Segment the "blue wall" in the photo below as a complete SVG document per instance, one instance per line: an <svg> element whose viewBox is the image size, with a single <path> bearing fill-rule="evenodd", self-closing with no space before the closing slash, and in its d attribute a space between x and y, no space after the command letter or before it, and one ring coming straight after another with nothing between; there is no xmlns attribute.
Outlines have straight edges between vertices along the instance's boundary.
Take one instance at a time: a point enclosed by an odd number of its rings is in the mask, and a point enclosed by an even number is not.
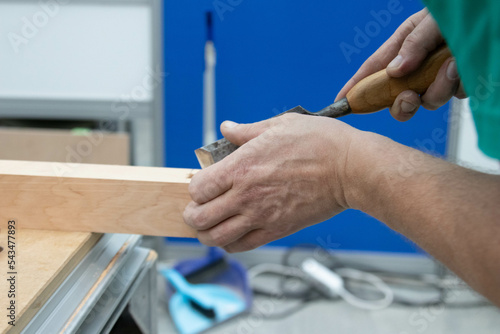
<svg viewBox="0 0 500 334"><path fill-rule="evenodd" d="M203 53L206 36L205 12L212 11L214 16L214 38L217 51L217 123L228 119L243 123L262 120L300 104L308 110L318 110L333 102L337 93L358 68L393 32L407 17L421 8L420 2L410 0L308 1L274 0L209 0L205 1L165 0L165 65L168 75L165 86L166 152L166 166L200 168L192 151L202 145L202 74L204 66ZM288 246L300 243L318 243L331 248L399 252L420 252L413 244L362 212L349 210L324 223L306 229L294 235L272 243L272 245ZM412 120L405 123L394 121L387 110L371 115L351 115L341 119L358 128L379 133L406 145L428 150L444 156L446 125L446 108L436 111L421 110ZM350 47L356 52L347 55L342 50ZM362 39L358 32L367 30Z"/></svg>

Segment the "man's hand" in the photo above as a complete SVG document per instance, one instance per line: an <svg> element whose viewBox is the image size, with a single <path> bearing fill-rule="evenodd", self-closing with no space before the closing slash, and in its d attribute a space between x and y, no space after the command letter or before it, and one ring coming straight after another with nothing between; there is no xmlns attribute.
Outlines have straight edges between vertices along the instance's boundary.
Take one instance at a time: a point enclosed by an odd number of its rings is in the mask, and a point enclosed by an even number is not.
<svg viewBox="0 0 500 334"><path fill-rule="evenodd" d="M335 119L289 114L255 124L240 125L230 122L223 123L222 132L227 139L242 147L223 160L195 174L188 189L193 200L187 207L184 214L185 221L196 229L200 240L207 245L220 246L231 252L249 250L329 218L347 208L359 209L407 236L449 267L473 287L500 306L500 245L498 241L500 234L500 176L484 174L465 169L399 144L375 134L357 130ZM400 76L415 70L427 54L443 42L435 23L425 10L409 18L398 30L363 66L340 93L339 99L359 80L393 62L387 70L391 76ZM395 119L408 120L422 102L425 108L435 109L454 95L463 97L454 61L450 58L443 65L434 83L421 98L411 91L401 93L391 111Z"/></svg>
<svg viewBox="0 0 500 334"><path fill-rule="evenodd" d="M187 207L184 213L185 221L198 231L198 237L201 242L210 246L219 246L230 252L246 251L291 234L305 227L324 221L347 208L342 181L352 135L356 130L344 123L333 119L293 114L289 114L257 123L238 125L232 122L224 122L220 129L227 139L241 147L223 160L201 171L194 176L188 189L193 200Z"/></svg>
<svg viewBox="0 0 500 334"><path fill-rule="evenodd" d="M387 74L393 77L400 77L408 74L417 69L428 54L445 42L436 23L429 12L425 9L408 18L384 44L369 58L365 62L339 93L336 100L343 98L354 85L362 79L387 67ZM398 121L408 121L416 112L420 105L429 110L434 110L445 104L451 97L466 98L457 70L456 63L453 58L449 58L442 66L434 82L422 96L411 90L404 91L398 96L390 110L392 116Z"/></svg>

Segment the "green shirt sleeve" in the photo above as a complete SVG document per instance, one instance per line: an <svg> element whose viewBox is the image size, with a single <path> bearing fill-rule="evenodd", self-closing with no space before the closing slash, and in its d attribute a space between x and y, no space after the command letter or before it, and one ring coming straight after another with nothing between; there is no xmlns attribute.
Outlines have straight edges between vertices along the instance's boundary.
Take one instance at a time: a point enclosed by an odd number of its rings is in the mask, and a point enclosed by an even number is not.
<svg viewBox="0 0 500 334"><path fill-rule="evenodd" d="M478 135L478 146L485 154L500 160L500 0L424 0L431 13L436 20L447 43L457 61L457 66L466 92L470 98L470 105Z"/></svg>

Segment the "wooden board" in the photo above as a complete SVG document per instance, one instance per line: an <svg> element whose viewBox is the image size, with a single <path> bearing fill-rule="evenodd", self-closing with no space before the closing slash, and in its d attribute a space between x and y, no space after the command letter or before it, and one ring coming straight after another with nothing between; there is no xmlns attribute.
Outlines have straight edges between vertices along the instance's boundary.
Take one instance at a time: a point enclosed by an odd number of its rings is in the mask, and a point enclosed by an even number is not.
<svg viewBox="0 0 500 334"><path fill-rule="evenodd" d="M0 333L19 333L44 304L56 289L100 238L100 234L81 233L69 232L28 230L16 229L15 260L15 270L16 274L15 295L16 327L8 325L7 309L11 299L6 295L10 288L7 278L9 279L7 262L8 258L8 248L4 247L7 239L7 230L3 229L0 232L0 244L5 248L0 254L0 300L2 321L0 323Z"/></svg>
<svg viewBox="0 0 500 334"><path fill-rule="evenodd" d="M0 322L0 332L19 333L51 296L63 281L99 239L102 235L82 232L47 231L17 228L16 233L16 299L16 327L8 326L6 314L1 313L4 321ZM70 130L23 129L1 128L0 133L0 159L71 162L102 163L123 165L129 163L129 139L127 134L116 134L97 132L91 132L84 135L76 135ZM0 223L0 245L6 248L0 255L0 305L6 309L10 300L7 294L9 288L7 280L8 264L7 231L2 225L6 225L6 218L17 218L9 208L4 208ZM74 165L63 163L52 164L59 176L68 173ZM29 221L22 222L37 225L37 215L31 215ZM36 163L25 163L26 168L35 167ZM10 167L18 168L10 163ZM10 194L4 193L2 198Z"/></svg>
<svg viewBox="0 0 500 334"><path fill-rule="evenodd" d="M0 160L0 228L6 228L8 219L15 218L20 228L85 232L120 233L182 237L194 237L196 232L184 223L182 216L183 210L189 202L188 185L196 170L166 168L58 163L18 161Z"/></svg>
<svg viewBox="0 0 500 334"><path fill-rule="evenodd" d="M6 160L55 161L74 163L90 163L128 165L130 158L130 139L128 133L105 133L101 131L88 131L83 134L79 134L74 131L58 129L6 128L0 128L0 158Z"/></svg>

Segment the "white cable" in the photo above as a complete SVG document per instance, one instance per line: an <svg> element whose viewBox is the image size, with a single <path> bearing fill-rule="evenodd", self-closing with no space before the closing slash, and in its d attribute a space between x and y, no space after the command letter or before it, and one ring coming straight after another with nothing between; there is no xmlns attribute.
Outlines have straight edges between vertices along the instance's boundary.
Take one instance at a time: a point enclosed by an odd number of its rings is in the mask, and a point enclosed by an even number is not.
<svg viewBox="0 0 500 334"><path fill-rule="evenodd" d="M294 267L286 266L279 264L265 263L256 265L248 270L248 275L250 282L256 277L264 273L270 273L278 275L298 277L304 277L302 270Z"/></svg>
<svg viewBox="0 0 500 334"><path fill-rule="evenodd" d="M344 278L348 278L364 282L371 284L385 296L378 300L367 300L359 298L354 295L343 287L339 294L345 301L354 306L365 309L372 310L378 310L386 308L391 305L394 299L394 294L391 288L380 278L373 274L350 268L341 268L336 270L337 274Z"/></svg>
<svg viewBox="0 0 500 334"><path fill-rule="evenodd" d="M347 303L359 308L371 310L379 310L387 307L393 302L394 296L392 289L381 279L373 274L349 268L343 268L333 271L312 258L309 258L301 263L301 268L310 280L318 282L317 286L332 297L337 295L344 299ZM384 298L377 300L368 300L362 299L354 295L345 288L344 283L344 278L348 278L371 284L379 291L383 294Z"/></svg>
<svg viewBox="0 0 500 334"><path fill-rule="evenodd" d="M257 265L248 270L248 275L251 282L258 276L265 273L294 277L305 279L314 284L328 296L332 298L339 296L348 303L358 308L370 310L379 310L387 307L394 301L394 295L392 289L380 278L373 274L350 268L341 268L333 271L312 258L309 258L301 263L300 268L292 267L279 264L263 263ZM376 300L368 300L359 298L346 289L344 283L344 278L347 278L372 285L384 296L380 299Z"/></svg>

